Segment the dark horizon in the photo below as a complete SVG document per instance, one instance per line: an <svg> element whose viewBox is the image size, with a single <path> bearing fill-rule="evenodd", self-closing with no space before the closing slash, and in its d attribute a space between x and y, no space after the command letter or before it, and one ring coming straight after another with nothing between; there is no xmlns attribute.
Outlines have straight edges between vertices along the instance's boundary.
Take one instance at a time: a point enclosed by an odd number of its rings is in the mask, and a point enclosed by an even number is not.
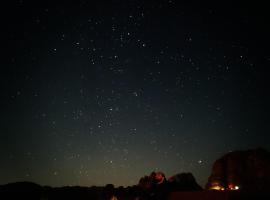
<svg viewBox="0 0 270 200"><path fill-rule="evenodd" d="M75 2L36 2L20 0L12 0L4 5L2 30L4 34L2 38L4 52L1 67L2 99L1 97L0 155L2 159L0 169L0 185L10 182L29 181L45 185L57 186L66 185L105 185L110 182L116 186L136 185L140 177L153 171L163 171L167 177L182 172L192 172L200 186L205 186L214 160L231 151L252 149L260 147L270 151L270 139L268 122L269 108L268 76L267 69L270 63L269 40L269 16L266 5L234 2L198 3L179 2L175 0L161 0L151 1L131 0L87 1L79 0Z"/></svg>
<svg viewBox="0 0 270 200"><path fill-rule="evenodd" d="M208 180L207 184L203 185L198 184L196 177L193 176L192 172L179 172L175 174L170 176L166 176L166 173L159 171L152 171L148 174L154 173L161 173L165 175L165 182L172 182L173 178L180 175L185 176L189 176L191 175L194 179L194 183L201 187L196 189L191 189L195 191L207 190L221 190L214 188L216 187L211 188L211 180L213 179L212 175L220 176L213 171L215 166L219 160L220 163L222 159L224 159L230 155L234 157L235 161L230 160L230 164L240 159L238 158L240 154L243 160L245 165L249 162L249 166L245 166L244 168L251 170L251 174L245 174L254 178L254 184L259 177L253 176L259 168L261 174L268 175L263 173L265 173L267 169L267 161L269 165L270 152L264 148L260 147L254 149L240 150L231 151L216 159L211 167L211 173L206 180ZM11 182L0 185L1 186L17 184L36 184L42 187L62 188L69 187L84 187L91 188L95 187L102 188L106 187L111 184L114 188L120 188L122 187L127 188L137 186L139 186L142 178L143 178L149 175L144 173L138 180L138 182L132 185L116 185L110 182L103 185L67 185L57 186L47 185L43 185L37 182L25 181ZM234 166L240 169L244 166L240 166L241 163L238 163ZM253 189L256 191L255 186L251 186L248 190ZM233 176L240 176L237 173ZM264 177L265 181L269 177ZM228 177L225 174L223 178ZM256 162L254 162L255 157L256 155ZM218 178L221 180L222 176ZM228 167L225 163L224 166ZM268 160L266 159L268 154ZM189 178L185 180L191 180ZM257 187L261 187L258 184ZM247 192L247 189L243 190ZM223 170L226 172L226 169ZM182 179L182 181L186 179ZM260 182L259 180L260 184L263 184ZM234 156L238 155L237 157ZM248 172L243 172L246 173ZM266 187L268 186L263 186Z"/></svg>

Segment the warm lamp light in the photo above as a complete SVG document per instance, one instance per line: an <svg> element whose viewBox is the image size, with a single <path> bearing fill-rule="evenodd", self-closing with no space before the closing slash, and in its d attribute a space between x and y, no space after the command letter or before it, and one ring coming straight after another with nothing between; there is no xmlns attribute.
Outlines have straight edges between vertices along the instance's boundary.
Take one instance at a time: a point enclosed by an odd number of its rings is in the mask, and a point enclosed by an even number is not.
<svg viewBox="0 0 270 200"><path fill-rule="evenodd" d="M213 186L209 189L212 190L224 190L224 187L218 186L220 185L217 185Z"/></svg>

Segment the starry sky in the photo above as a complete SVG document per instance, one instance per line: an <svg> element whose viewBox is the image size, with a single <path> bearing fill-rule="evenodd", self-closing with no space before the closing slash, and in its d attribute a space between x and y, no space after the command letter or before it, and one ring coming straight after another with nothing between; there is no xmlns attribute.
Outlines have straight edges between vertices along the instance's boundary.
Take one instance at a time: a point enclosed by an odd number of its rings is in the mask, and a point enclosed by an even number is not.
<svg viewBox="0 0 270 200"><path fill-rule="evenodd" d="M171 0L128 0L88 1L84 0L59 2L13 0L2 6L4 11L1 15L2 48L1 71L0 184L18 181L31 181L44 185L58 186L69 185L91 186L111 183L125 186L137 184L141 177L155 170L164 172L167 177L182 172L192 172L200 185L204 186L210 173L213 162L222 155L230 151L262 147L270 150L269 121L269 96L267 68L270 64L268 18L266 5L258 5L222 2L212 4Z"/></svg>

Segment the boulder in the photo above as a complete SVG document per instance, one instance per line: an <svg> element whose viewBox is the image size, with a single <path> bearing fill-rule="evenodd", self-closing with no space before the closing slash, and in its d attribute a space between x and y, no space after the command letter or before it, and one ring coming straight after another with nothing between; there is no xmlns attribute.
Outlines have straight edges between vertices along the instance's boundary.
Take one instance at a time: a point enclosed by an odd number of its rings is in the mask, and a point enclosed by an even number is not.
<svg viewBox="0 0 270 200"><path fill-rule="evenodd" d="M265 190L269 188L270 184L270 153L264 149L260 148L258 149L243 151L237 151L231 152L225 155L216 161L214 163L211 174L206 185L206 189L229 190Z"/></svg>
<svg viewBox="0 0 270 200"><path fill-rule="evenodd" d="M171 190L176 191L197 191L202 190L201 186L197 183L194 177L191 173L179 173L181 174L177 174L169 178L168 182L170 186Z"/></svg>

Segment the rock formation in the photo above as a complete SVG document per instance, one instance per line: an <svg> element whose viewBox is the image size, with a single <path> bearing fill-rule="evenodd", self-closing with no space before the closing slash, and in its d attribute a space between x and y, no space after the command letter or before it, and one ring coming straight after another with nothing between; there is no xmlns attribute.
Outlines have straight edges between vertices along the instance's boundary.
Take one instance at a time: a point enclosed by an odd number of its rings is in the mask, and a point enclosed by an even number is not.
<svg viewBox="0 0 270 200"><path fill-rule="evenodd" d="M259 149L243 151L237 151L231 152L225 155L216 161L215 162L212 168L212 172L210 176L206 185L206 189L229 190L255 190L253 191L262 190L267 190L270 186L270 153L263 149L259 148Z"/></svg>
<svg viewBox="0 0 270 200"><path fill-rule="evenodd" d="M166 181L165 174L162 172L152 172L149 176L145 176L140 179L139 182L138 186L143 189L146 190L150 190L155 187L159 185L161 185L165 183L166 183Z"/></svg>
<svg viewBox="0 0 270 200"><path fill-rule="evenodd" d="M171 189L175 191L195 191L202 190L201 186L198 185L194 177L191 173L179 173L181 174L177 174L171 177L170 177L168 181Z"/></svg>
<svg viewBox="0 0 270 200"><path fill-rule="evenodd" d="M202 189L197 183L194 177L191 173L180 173L173 176L166 180L164 173L160 172L153 172L148 176L142 177L139 182L138 186L144 190L146 191L150 191L156 188L160 189L164 189L167 191L195 191L202 190Z"/></svg>

